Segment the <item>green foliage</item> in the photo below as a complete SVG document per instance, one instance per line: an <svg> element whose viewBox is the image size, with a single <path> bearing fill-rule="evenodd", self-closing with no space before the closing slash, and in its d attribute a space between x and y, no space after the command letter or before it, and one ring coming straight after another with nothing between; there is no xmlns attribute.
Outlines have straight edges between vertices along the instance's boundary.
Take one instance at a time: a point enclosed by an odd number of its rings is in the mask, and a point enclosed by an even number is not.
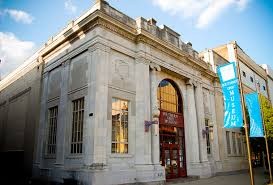
<svg viewBox="0 0 273 185"><path fill-rule="evenodd" d="M264 122L266 129L267 138L270 140L273 140L273 109L271 104L269 100L265 97L261 95L260 96L261 107L263 114Z"/></svg>

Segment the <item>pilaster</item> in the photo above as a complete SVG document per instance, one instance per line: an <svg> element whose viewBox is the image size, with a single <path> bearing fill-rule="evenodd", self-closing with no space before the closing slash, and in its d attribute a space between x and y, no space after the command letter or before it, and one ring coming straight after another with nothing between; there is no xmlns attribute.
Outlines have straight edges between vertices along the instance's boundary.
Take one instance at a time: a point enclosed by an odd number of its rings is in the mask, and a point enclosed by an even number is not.
<svg viewBox="0 0 273 185"><path fill-rule="evenodd" d="M201 162L206 162L208 161L206 143L206 138L203 138L203 129L205 129L205 125L204 120L205 122L204 110L203 93L202 89L202 84L198 82L196 82L195 85L195 98L196 102L197 120L198 124L199 146L200 151L199 155Z"/></svg>
<svg viewBox="0 0 273 185"><path fill-rule="evenodd" d="M185 121L185 134L186 138L185 138L187 143L186 148L186 153L187 161L193 164L200 163L199 154L199 148L198 133L197 118L194 90L193 80L189 80L186 82L186 86L187 92L186 91L187 103L187 121Z"/></svg>
<svg viewBox="0 0 273 185"><path fill-rule="evenodd" d="M57 131L57 137L56 135L57 140L56 147L57 148L56 153L56 161L55 165L59 166L63 166L64 165L65 147L65 138L66 132L65 134L67 122L68 120L67 116L68 114L69 116L67 106L68 108L68 89L69 77L70 63L71 59L67 61L62 63L61 80L61 85L60 83L61 88L60 101L59 100L58 112Z"/></svg>
<svg viewBox="0 0 273 185"><path fill-rule="evenodd" d="M211 142L212 148L212 153L215 160L218 161L220 160L219 150L218 133L216 121L216 108L215 97L215 93L212 91L210 91L210 99L211 103L212 107L211 105L212 120L211 120L213 128L213 133L212 131L213 137L213 141Z"/></svg>
<svg viewBox="0 0 273 185"><path fill-rule="evenodd" d="M106 140L107 132L107 128L108 120L107 122L108 86L109 66L112 66L108 63L110 62L109 57L110 48L100 43L96 43L96 44L89 48L88 65L88 93L85 105L86 105L84 129L84 165L88 168L100 168L107 165L106 154L107 149Z"/></svg>
<svg viewBox="0 0 273 185"><path fill-rule="evenodd" d="M151 83L151 106L152 116L152 120L157 122L158 124L154 125L154 123L151 127L152 133L152 140L151 144L152 148L152 163L155 165L159 165L160 159L160 151L159 126L159 113L160 115L159 107L159 103L157 99L157 91L158 87L157 76L158 71L160 71L161 70L159 66L150 66L151 70L151 76L150 81L151 79L150 85Z"/></svg>
<svg viewBox="0 0 273 185"><path fill-rule="evenodd" d="M151 164L151 132L149 128L149 132L145 132L144 126L144 122L145 120L150 121L151 117L150 116L150 95L149 90L150 92L149 66L145 59L146 58L138 57L136 63L136 150L135 148L136 154L136 164L139 165L147 164Z"/></svg>
<svg viewBox="0 0 273 185"><path fill-rule="evenodd" d="M41 168L43 157L44 148L45 144L46 130L46 121L47 107L47 103L48 85L49 74L47 71L42 77L42 87L41 98L40 113L39 128L37 136L37 150L35 162L34 167L36 167Z"/></svg>

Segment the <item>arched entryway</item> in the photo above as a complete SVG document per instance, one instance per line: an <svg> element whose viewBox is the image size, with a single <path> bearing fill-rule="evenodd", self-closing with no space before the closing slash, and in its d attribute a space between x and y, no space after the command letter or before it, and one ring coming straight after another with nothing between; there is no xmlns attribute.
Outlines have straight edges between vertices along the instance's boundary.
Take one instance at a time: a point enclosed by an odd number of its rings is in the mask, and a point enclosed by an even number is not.
<svg viewBox="0 0 273 185"><path fill-rule="evenodd" d="M186 167L185 145L184 124L182 100L181 94L173 80L165 79L160 82L157 92L157 96L159 103L160 112L159 123L160 145L160 162L162 166L165 166L166 174L166 179L174 178L183 177L187 176Z"/></svg>

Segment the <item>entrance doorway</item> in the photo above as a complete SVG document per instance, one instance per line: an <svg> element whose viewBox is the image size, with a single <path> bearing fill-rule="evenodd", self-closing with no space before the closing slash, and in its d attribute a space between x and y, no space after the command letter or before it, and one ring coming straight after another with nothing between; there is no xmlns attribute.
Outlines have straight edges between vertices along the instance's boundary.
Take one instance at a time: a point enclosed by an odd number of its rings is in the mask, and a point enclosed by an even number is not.
<svg viewBox="0 0 273 185"><path fill-rule="evenodd" d="M178 89L176 85L170 80L165 80L161 81L158 87L157 96L160 103L159 131L160 137L160 161L161 165L165 167L166 173L166 178L168 179L182 177L187 177L186 167L185 146L184 121L182 111L182 99Z"/></svg>

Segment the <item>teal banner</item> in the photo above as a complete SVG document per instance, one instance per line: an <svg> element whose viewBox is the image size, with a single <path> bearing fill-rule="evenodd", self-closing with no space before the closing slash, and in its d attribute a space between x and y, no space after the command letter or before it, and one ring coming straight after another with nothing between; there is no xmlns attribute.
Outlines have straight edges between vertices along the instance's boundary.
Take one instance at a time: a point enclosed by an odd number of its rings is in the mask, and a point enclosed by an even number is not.
<svg viewBox="0 0 273 185"><path fill-rule="evenodd" d="M259 102L258 93L255 92L255 93L246 94L245 97L246 104L249 115L250 121L250 137L264 137L263 125L262 121L260 104Z"/></svg>
<svg viewBox="0 0 273 185"><path fill-rule="evenodd" d="M222 88L224 100L224 127L227 128L236 128L243 127L242 111L241 106L241 101L239 92L238 81L236 73L236 67L234 62L231 62L231 63L220 66L217 68L217 72L219 76Z"/></svg>

